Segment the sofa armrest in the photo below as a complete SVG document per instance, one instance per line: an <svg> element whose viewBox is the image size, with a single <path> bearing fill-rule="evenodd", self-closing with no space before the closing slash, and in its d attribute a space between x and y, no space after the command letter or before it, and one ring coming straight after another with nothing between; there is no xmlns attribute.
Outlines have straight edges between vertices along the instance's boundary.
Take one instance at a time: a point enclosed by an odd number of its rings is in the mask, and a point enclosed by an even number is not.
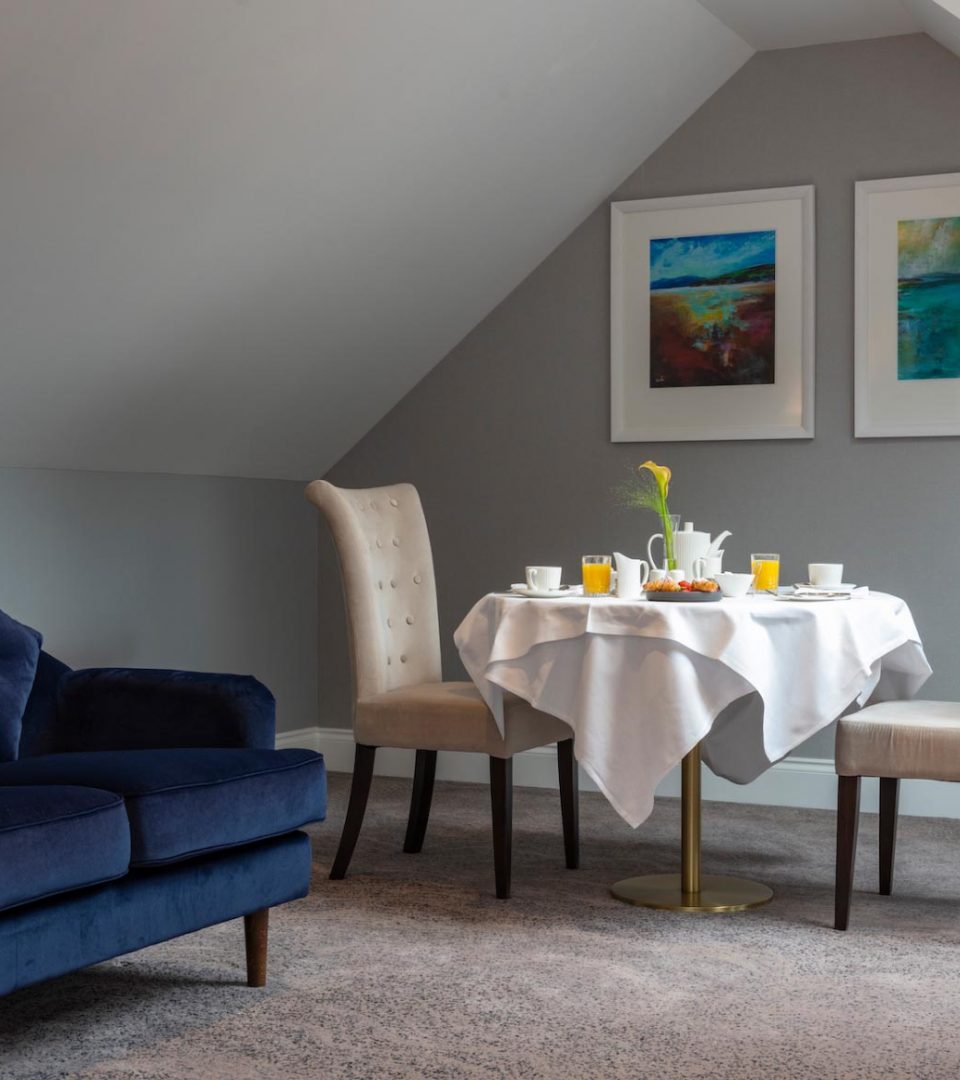
<svg viewBox="0 0 960 1080"><path fill-rule="evenodd" d="M79 669L63 675L59 689L57 750L61 752L189 747L228 747L274 748L275 731L275 700L268 688L251 676L127 668Z"/></svg>

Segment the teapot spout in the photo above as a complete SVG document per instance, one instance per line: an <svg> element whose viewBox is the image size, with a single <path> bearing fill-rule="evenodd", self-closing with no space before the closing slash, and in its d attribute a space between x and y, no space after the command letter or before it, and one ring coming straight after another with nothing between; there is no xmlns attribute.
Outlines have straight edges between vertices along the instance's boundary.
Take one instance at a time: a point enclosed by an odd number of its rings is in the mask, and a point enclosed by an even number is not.
<svg viewBox="0 0 960 1080"><path fill-rule="evenodd" d="M728 537L732 535L731 531L725 530L714 539L710 545L706 553L706 557L714 556L718 553L723 543Z"/></svg>

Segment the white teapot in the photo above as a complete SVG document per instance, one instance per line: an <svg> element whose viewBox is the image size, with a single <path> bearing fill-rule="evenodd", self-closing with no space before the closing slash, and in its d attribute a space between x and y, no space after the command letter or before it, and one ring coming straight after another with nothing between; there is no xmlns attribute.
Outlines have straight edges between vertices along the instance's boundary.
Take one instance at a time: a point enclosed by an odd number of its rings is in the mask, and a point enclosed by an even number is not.
<svg viewBox="0 0 960 1080"><path fill-rule="evenodd" d="M688 521L679 529L674 532L674 550L678 568L682 569L687 580L694 579L696 566L700 560L717 554L723 541L732 534L726 529L712 543L709 533L695 530L693 523ZM648 543L648 556L652 567L658 568L652 553L652 546L655 539L663 539L662 533L652 535Z"/></svg>

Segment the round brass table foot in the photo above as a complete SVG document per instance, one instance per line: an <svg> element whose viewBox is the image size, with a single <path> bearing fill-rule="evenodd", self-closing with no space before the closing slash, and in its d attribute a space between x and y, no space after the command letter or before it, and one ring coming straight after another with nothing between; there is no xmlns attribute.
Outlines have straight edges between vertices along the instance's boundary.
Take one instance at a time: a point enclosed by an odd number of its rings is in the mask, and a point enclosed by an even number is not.
<svg viewBox="0 0 960 1080"><path fill-rule="evenodd" d="M736 877L716 875L702 875L700 893L683 893L681 887L681 874L675 873L639 876L622 880L611 886L611 894L618 899L639 906L689 913L715 913L736 912L763 905L772 899L773 891L761 883Z"/></svg>

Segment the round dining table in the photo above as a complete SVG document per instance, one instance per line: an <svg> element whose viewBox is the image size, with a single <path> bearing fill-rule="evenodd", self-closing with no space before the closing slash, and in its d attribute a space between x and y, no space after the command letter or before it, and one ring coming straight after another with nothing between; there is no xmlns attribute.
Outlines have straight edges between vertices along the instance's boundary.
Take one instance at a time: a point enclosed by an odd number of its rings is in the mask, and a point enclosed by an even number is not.
<svg viewBox="0 0 960 1080"><path fill-rule="evenodd" d="M872 702L913 697L931 673L908 603L890 594L864 591L845 599L812 603L766 593L712 603L673 603L576 595L540 599L492 592L478 601L457 629L454 639L465 667L503 731L503 695L509 692L568 723L573 732L576 758L621 816L635 828L652 812L657 784L682 762L681 863L679 873L633 876L611 886L615 897L637 905L691 912L744 910L765 903L773 894L765 884L734 877L700 874L700 786L701 760L720 776L746 784L846 712Z"/></svg>

